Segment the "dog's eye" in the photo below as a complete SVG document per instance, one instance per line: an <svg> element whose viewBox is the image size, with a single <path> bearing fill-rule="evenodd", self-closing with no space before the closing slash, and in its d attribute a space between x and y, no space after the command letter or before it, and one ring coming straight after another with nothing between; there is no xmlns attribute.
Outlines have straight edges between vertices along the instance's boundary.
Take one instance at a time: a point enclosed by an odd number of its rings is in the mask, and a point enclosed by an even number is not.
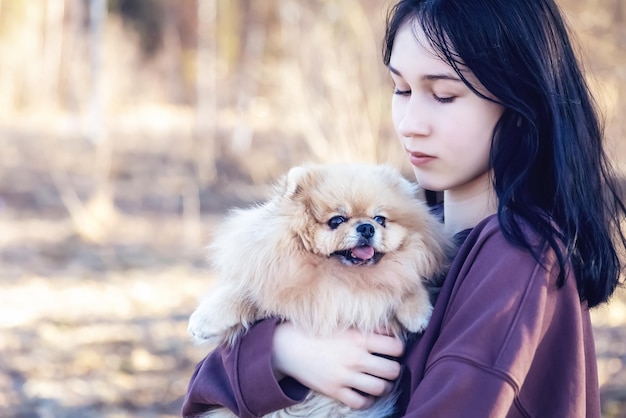
<svg viewBox="0 0 626 418"><path fill-rule="evenodd" d="M335 229L339 227L340 224L345 222L346 220L346 218L342 216L334 216L328 221L328 225L331 229Z"/></svg>
<svg viewBox="0 0 626 418"><path fill-rule="evenodd" d="M383 216L375 216L373 219L379 224L384 227L387 219Z"/></svg>

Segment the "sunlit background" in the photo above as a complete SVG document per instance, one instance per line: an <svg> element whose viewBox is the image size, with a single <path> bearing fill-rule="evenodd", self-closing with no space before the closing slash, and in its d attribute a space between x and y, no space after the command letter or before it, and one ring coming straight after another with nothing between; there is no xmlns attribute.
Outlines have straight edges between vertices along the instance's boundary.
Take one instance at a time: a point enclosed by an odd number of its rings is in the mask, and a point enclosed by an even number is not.
<svg viewBox="0 0 626 418"><path fill-rule="evenodd" d="M195 347L186 334L187 318L212 279L204 261L203 248L227 207L253 203L265 197L268 185L292 165L310 161L360 160L391 163L406 170L390 124L389 107L391 85L379 55L387 0L309 0L0 0L0 331L0 417L177 417L188 380L207 348ZM561 0L576 34L589 79L606 119L611 152L621 170L626 172L626 122L626 3L622 0ZM594 312L604 417L626 417L626 298L619 294L610 305Z"/></svg>

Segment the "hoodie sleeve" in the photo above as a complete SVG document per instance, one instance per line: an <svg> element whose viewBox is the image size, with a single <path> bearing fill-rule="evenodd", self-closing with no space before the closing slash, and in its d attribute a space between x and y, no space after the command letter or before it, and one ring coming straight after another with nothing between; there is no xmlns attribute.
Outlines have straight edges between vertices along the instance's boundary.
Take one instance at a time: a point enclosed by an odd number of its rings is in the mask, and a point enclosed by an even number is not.
<svg viewBox="0 0 626 418"><path fill-rule="evenodd" d="M289 377L277 382L271 364L271 352L273 335L278 319L268 319L259 322L251 327L232 347L219 346L207 355L196 367L189 384L182 408L182 417L192 417L215 408L226 407L238 416L244 418L258 417L293 405L302 401L308 392L307 388Z"/></svg>

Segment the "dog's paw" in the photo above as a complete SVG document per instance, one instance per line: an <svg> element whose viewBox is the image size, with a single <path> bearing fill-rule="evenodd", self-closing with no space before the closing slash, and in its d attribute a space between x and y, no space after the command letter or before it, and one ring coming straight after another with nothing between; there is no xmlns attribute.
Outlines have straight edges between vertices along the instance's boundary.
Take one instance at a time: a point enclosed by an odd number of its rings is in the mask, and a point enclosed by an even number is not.
<svg viewBox="0 0 626 418"><path fill-rule="evenodd" d="M403 304L399 306L396 312L396 318L407 331L414 333L418 333L423 331L429 322L432 315L433 307L429 300L427 292L416 292L416 293L405 299Z"/></svg>
<svg viewBox="0 0 626 418"><path fill-rule="evenodd" d="M208 315L200 309L197 309L190 317L188 327L188 332L192 338L197 344L211 343L223 339L227 329L221 326L209 315Z"/></svg>
<svg viewBox="0 0 626 418"><path fill-rule="evenodd" d="M410 332L415 333L419 333L423 331L429 323L432 313L432 306L428 306L421 309L419 313L413 313L413 315L409 317L403 318L398 318L405 328Z"/></svg>

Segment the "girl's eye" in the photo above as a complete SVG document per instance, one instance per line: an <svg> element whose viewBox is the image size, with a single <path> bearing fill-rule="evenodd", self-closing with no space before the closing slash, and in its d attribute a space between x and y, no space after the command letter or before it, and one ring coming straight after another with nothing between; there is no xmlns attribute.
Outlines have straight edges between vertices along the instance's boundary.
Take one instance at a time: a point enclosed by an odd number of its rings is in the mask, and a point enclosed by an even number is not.
<svg viewBox="0 0 626 418"><path fill-rule="evenodd" d="M394 89L394 93L395 95L404 96L408 96L411 94L411 90L401 90L397 88Z"/></svg>
<svg viewBox="0 0 626 418"><path fill-rule="evenodd" d="M383 216L375 216L373 219L382 226L385 227L387 219Z"/></svg>
<svg viewBox="0 0 626 418"><path fill-rule="evenodd" d="M439 102L442 103L451 103L457 98L454 96L446 97L442 97L438 96L435 94L433 94L434 99Z"/></svg>
<svg viewBox="0 0 626 418"><path fill-rule="evenodd" d="M328 225L331 229L335 229L339 227L339 225L345 222L346 222L346 218L342 216L334 216L328 221Z"/></svg>

